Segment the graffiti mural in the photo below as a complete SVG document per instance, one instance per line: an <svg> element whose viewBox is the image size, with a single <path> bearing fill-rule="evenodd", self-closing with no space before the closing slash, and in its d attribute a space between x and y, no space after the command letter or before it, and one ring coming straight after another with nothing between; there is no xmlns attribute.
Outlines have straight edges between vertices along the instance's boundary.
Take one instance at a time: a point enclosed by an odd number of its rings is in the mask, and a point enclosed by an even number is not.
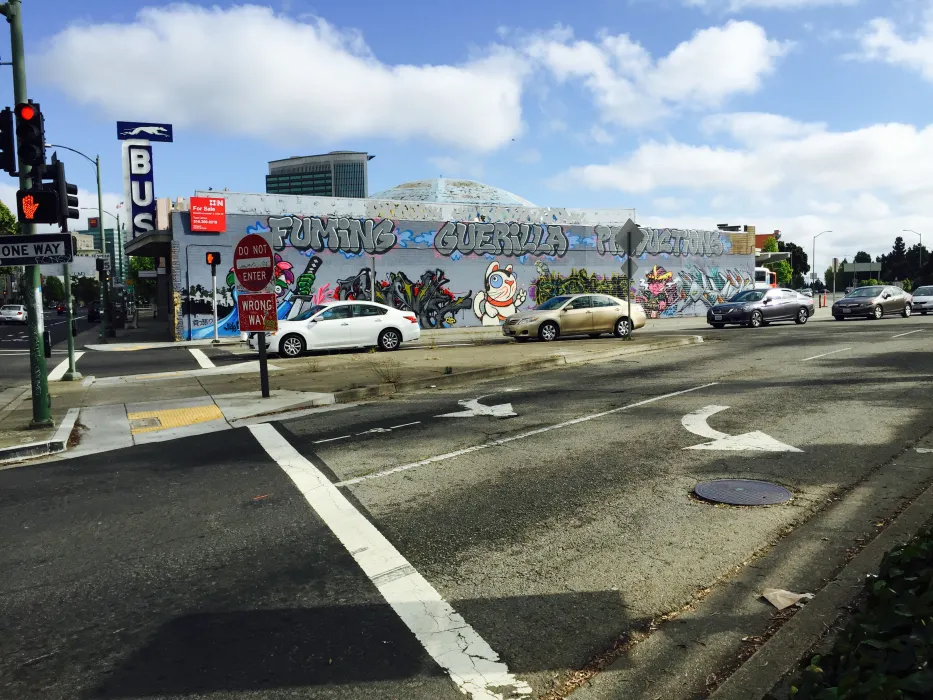
<svg viewBox="0 0 933 700"><path fill-rule="evenodd" d="M417 281L413 281L402 271L389 273L386 280L375 281L375 301L400 310L412 311L417 317L421 327L426 329L451 327L457 323L456 314L472 307L472 291L459 296L445 287L450 281L441 269L426 270ZM342 300L372 300L372 281L370 268L362 268L358 274L350 278L338 280L332 298Z"/></svg>
<svg viewBox="0 0 933 700"><path fill-rule="evenodd" d="M556 225L505 223L476 223L446 222L439 228L434 239L434 247L441 255L450 256L456 252L466 255L471 254L521 257L522 255L564 257L570 248L570 242L562 226Z"/></svg>
<svg viewBox="0 0 933 700"><path fill-rule="evenodd" d="M572 269L568 274L553 273L545 263L538 262L536 265L538 276L531 284L530 292L536 306L555 296L569 294L592 293L606 294L621 298L625 298L628 280L626 276L616 273L605 275L590 273L584 269Z"/></svg>
<svg viewBox="0 0 933 700"><path fill-rule="evenodd" d="M322 304L337 299L371 299L412 313L424 329L498 324L511 313L530 308L560 294L591 292L625 298L627 293L653 317L703 314L710 305L753 284L754 250L734 237L741 234L685 229L648 229L610 211L520 208L502 208L384 203L375 208L367 201L277 197L271 206L296 207L280 213L268 210L271 200L227 192L227 230L213 235L211 245L231 257L236 244L247 232L268 236L273 248L274 283L280 320L286 318L299 294ZM205 238L190 229L189 217L174 212L172 226L179 253L173 275L174 290L182 301L176 333L183 339L210 338L213 333L210 269L201 263ZM239 335L233 271L225 280L219 279L219 335ZM628 241L633 245L631 280L626 277Z"/></svg>
<svg viewBox="0 0 933 700"><path fill-rule="evenodd" d="M372 255L384 253L394 248L397 242L394 222L387 219L378 220L337 217L303 217L286 216L268 218L268 226L272 233L272 245L275 250L282 251L288 245L300 251L310 250L319 251L342 252L354 255L365 253Z"/></svg>
<svg viewBox="0 0 933 700"><path fill-rule="evenodd" d="M476 293L473 304L473 311L477 318L481 320L482 324L492 326L499 325L510 315L516 313L518 309L527 299L527 292L519 287L517 276L513 273L513 265L508 265L502 270L498 262L492 262L488 267L485 275L484 290Z"/></svg>

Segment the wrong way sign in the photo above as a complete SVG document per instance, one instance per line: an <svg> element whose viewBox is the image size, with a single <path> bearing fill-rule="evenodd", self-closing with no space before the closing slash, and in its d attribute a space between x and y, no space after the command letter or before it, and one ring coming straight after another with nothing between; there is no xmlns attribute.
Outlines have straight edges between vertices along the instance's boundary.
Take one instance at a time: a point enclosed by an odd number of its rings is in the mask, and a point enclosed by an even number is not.
<svg viewBox="0 0 933 700"><path fill-rule="evenodd" d="M237 296L237 306L240 332L275 332L277 328L277 296L273 293L259 293L255 294L242 294Z"/></svg>

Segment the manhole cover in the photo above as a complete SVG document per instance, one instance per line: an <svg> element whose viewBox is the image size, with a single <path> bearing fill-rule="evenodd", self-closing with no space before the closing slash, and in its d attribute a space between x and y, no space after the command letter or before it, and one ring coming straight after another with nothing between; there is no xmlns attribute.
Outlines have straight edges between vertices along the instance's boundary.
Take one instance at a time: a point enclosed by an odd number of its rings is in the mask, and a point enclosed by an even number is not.
<svg viewBox="0 0 933 700"><path fill-rule="evenodd" d="M139 418L130 420L130 425L131 429L154 428L161 427L161 420L157 417L150 417L148 418Z"/></svg>
<svg viewBox="0 0 933 700"><path fill-rule="evenodd" d="M730 479L725 479L699 483L694 490L697 496L705 500L734 505L767 505L783 503L792 500L792 493L785 488L774 483L752 480Z"/></svg>

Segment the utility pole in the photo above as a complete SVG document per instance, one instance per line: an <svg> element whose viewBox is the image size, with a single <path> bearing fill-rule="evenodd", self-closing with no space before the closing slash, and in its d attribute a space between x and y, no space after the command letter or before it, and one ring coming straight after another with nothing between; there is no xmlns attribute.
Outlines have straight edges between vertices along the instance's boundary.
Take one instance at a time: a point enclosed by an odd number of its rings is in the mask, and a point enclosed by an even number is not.
<svg viewBox="0 0 933 700"><path fill-rule="evenodd" d="M24 283L27 289L26 300L30 335L29 346L33 415L31 427L41 428L52 426L51 401L48 389L47 367L44 354L43 333L44 327L40 271L39 265L25 266ZM28 102L21 11L21 0L9 0L0 7L0 11L6 18L10 26L14 100L17 105ZM23 163L22 154L18 152L20 190L30 190L32 183L30 166ZM35 235L35 224L23 222L21 227L24 235Z"/></svg>

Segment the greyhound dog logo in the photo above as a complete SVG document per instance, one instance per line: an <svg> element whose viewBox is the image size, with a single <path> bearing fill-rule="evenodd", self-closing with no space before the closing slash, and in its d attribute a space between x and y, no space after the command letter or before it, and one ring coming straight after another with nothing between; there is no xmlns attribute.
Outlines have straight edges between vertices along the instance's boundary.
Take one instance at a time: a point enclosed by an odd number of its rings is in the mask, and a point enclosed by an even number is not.
<svg viewBox="0 0 933 700"><path fill-rule="evenodd" d="M168 131L164 127L158 126L139 126L134 128L122 131L122 136L137 136L141 134L147 134L153 136L159 137L168 135Z"/></svg>

